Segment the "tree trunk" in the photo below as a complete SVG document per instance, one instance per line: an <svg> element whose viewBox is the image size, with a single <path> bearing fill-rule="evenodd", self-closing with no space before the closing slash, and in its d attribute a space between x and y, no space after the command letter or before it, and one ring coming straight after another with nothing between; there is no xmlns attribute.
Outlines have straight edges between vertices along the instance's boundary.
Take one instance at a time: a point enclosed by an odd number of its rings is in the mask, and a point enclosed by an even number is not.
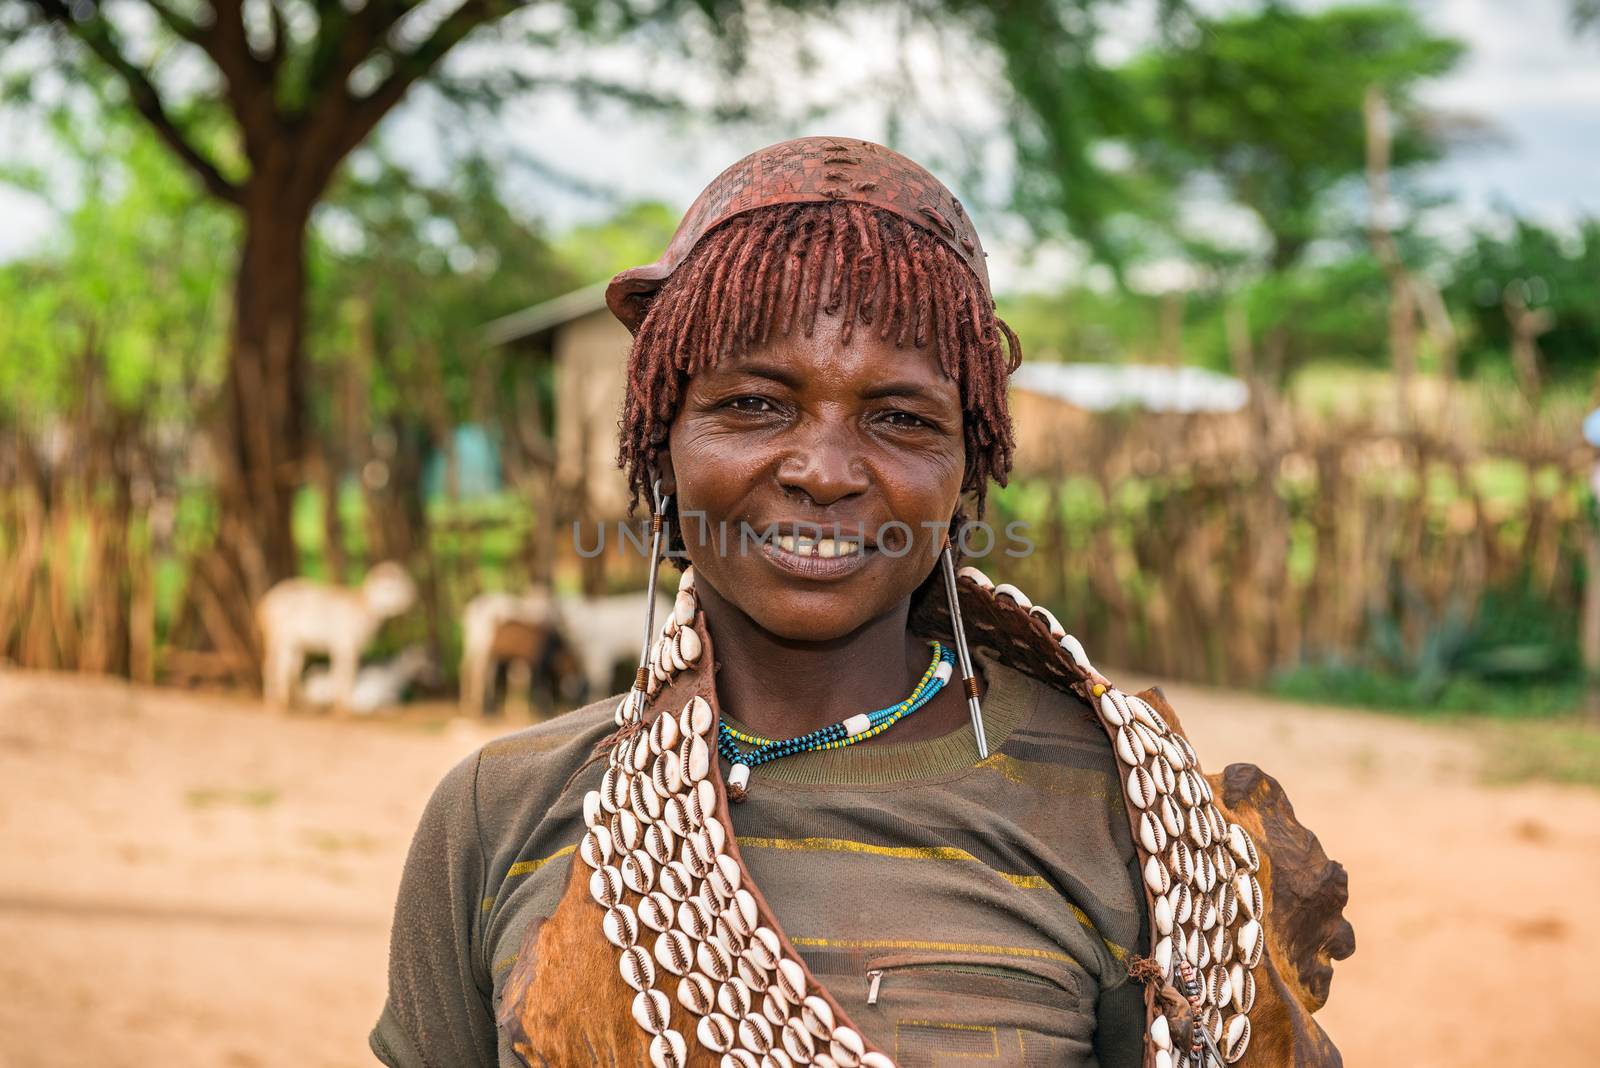
<svg viewBox="0 0 1600 1068"><path fill-rule="evenodd" d="M227 599L207 620L213 647L258 650L252 606L274 583L297 574L298 562L290 525L293 498L302 476L304 377L303 341L305 312L307 210L286 209L281 196L266 189L245 203L243 240L236 277L224 415L215 431L220 519L216 553L230 580L217 592ZM232 634L214 633L222 625Z"/></svg>

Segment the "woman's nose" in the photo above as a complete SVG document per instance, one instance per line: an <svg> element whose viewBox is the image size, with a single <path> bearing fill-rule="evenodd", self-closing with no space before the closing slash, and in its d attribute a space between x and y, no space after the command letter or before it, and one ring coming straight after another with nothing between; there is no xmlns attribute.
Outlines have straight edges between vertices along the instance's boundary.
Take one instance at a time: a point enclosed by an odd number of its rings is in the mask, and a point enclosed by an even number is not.
<svg viewBox="0 0 1600 1068"><path fill-rule="evenodd" d="M825 506L845 498L865 492L869 483L860 445L845 426L814 425L798 435L777 468L777 480L788 493L803 494L816 504Z"/></svg>

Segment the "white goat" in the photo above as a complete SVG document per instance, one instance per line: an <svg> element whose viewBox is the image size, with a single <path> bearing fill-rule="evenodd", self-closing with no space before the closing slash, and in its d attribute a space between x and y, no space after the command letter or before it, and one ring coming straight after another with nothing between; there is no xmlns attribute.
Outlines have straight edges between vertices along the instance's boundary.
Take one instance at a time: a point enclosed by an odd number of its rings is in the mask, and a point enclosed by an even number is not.
<svg viewBox="0 0 1600 1068"><path fill-rule="evenodd" d="M371 568L359 588L350 589L301 578L285 580L268 591L257 605L256 615L263 641L263 688L266 701L286 707L293 703L308 653L320 652L329 655L334 708L341 710L351 709L361 653L384 621L409 609L416 599L416 587L401 565L387 561Z"/></svg>
<svg viewBox="0 0 1600 1068"><path fill-rule="evenodd" d="M489 673L494 670L492 651L496 634L503 623L514 621L538 627L559 627L559 611L548 589L537 587L520 596L503 592L487 592L470 599L463 611L463 648L460 672L461 707L464 714L477 716L484 714L488 690Z"/></svg>
<svg viewBox="0 0 1600 1068"><path fill-rule="evenodd" d="M414 645L406 648L390 660L361 667L358 673L348 701L349 711L364 714L398 705L411 685L432 668L431 658L422 646ZM337 698L333 674L330 670L317 668L307 672L302 685L302 695L308 704L321 707L333 705Z"/></svg>
<svg viewBox="0 0 1600 1068"><path fill-rule="evenodd" d="M590 598L579 595L562 595L557 599L563 632L584 669L590 701L613 694L612 681L617 663L626 662L630 668L637 666L649 597L644 590L630 593ZM671 608L671 602L664 594L658 593L654 621L658 630Z"/></svg>

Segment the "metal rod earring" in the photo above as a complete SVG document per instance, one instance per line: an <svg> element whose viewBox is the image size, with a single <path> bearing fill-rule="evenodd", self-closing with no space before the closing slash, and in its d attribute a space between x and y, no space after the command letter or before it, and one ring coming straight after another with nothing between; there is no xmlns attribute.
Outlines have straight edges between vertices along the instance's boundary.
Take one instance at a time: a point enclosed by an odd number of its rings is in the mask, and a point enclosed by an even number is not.
<svg viewBox="0 0 1600 1068"><path fill-rule="evenodd" d="M989 754L979 698L979 687L966 640L959 603L954 562L950 544L947 539L941 553L941 563L944 576L958 660L980 759L986 759Z"/></svg>
<svg viewBox="0 0 1600 1068"><path fill-rule="evenodd" d="M651 555L647 583L647 602L640 656L633 685L617 710L615 719L619 726L641 721L650 677L650 659L655 626L654 620L658 574L668 524L666 514L670 496L661 493L661 481L657 477L652 484L653 508L651 520Z"/></svg>

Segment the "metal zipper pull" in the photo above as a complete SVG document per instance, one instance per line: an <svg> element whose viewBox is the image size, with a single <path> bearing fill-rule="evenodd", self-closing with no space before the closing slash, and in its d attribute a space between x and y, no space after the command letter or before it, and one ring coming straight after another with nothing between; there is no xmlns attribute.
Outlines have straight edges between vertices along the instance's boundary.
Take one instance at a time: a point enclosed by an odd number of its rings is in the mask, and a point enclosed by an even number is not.
<svg viewBox="0 0 1600 1068"><path fill-rule="evenodd" d="M866 1002L869 1006L877 1003L882 974L882 969L873 969L866 973L870 981Z"/></svg>

